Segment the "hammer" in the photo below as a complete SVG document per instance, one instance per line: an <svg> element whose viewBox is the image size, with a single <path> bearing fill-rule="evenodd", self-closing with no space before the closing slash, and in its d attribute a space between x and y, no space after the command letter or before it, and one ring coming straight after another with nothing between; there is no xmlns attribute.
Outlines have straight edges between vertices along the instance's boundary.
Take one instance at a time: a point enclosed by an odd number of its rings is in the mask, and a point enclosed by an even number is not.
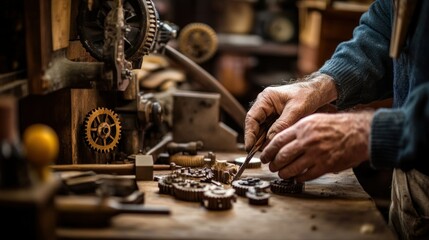
<svg viewBox="0 0 429 240"><path fill-rule="evenodd" d="M98 174L105 174L128 175L135 175L136 180L153 180L153 170L169 170L171 165L154 165L153 156L159 153L165 145L171 142L171 135L167 134L158 144L151 149L145 154L138 154L128 157L134 161L132 163L110 164L71 164L51 165L50 167L55 171L92 171Z"/></svg>
<svg viewBox="0 0 429 240"><path fill-rule="evenodd" d="M134 161L134 163L112 164L78 164L56 165L49 166L55 171L92 171L98 174L104 174L127 175L135 175L136 180L153 180L151 170L169 170L171 169L170 165L160 165L156 164L154 165L146 164L146 160L151 161L151 156L149 160L146 154L143 161Z"/></svg>

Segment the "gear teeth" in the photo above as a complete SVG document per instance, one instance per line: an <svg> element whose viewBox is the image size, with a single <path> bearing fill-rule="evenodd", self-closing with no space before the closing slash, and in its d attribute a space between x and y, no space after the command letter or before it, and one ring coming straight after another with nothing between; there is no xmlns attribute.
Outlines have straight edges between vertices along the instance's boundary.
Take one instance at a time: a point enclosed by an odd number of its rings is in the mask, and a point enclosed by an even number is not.
<svg viewBox="0 0 429 240"><path fill-rule="evenodd" d="M174 196L178 199L186 201L195 202L200 202L202 201L204 192L208 190L209 186L208 184L198 182L191 180L185 180L184 182L178 183L173 183L173 188Z"/></svg>
<svg viewBox="0 0 429 240"><path fill-rule="evenodd" d="M146 35L141 45L138 50L130 59L132 61L140 59L142 56L147 55L150 53L155 43L156 36L158 31L158 14L155 7L154 3L150 0L144 0L143 3L146 9L147 19L146 30L145 28Z"/></svg>
<svg viewBox="0 0 429 240"><path fill-rule="evenodd" d="M272 180L270 184L270 191L276 194L295 194L303 192L305 187L305 183L300 183L298 182L294 179L285 179L287 180L279 179L275 179L277 180Z"/></svg>

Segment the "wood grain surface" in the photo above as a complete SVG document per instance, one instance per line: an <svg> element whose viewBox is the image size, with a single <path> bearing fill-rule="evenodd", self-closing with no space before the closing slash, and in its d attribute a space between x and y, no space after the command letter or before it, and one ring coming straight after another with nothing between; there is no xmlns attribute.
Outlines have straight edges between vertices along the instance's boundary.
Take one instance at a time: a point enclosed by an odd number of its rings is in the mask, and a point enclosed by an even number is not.
<svg viewBox="0 0 429 240"><path fill-rule="evenodd" d="M206 209L199 203L185 202L168 195L158 194L157 182L153 181L138 182L140 189L145 192L145 205L150 206L168 206L172 210L172 215L142 215L122 214L112 218L111 227L99 229L81 229L59 228L57 232L60 239L360 239L395 239L394 235L388 227L369 195L362 189L351 169L337 174L327 174L315 180L307 182L303 193L284 196L272 194L268 206L256 206L250 205L245 197L238 197L231 210L223 211L210 211ZM277 174L269 172L267 166L263 165L260 169L245 169L242 177L250 176L270 180L277 178ZM228 154L217 157L230 160L243 155L237 154ZM155 175L168 174L168 171L158 171Z"/></svg>

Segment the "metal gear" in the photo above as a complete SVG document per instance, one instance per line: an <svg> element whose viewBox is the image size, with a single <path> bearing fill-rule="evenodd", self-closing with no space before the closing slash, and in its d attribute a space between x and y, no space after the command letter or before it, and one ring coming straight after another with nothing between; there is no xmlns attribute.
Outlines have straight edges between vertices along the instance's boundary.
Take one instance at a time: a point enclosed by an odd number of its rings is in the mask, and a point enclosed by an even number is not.
<svg viewBox="0 0 429 240"><path fill-rule="evenodd" d="M238 195L242 196L246 196L246 192L251 188L254 187L258 187L262 189L266 189L270 187L270 182L256 178L251 177L247 177L232 182L232 185Z"/></svg>
<svg viewBox="0 0 429 240"><path fill-rule="evenodd" d="M204 192L208 190L210 186L209 184L199 182L192 180L186 180L183 182L177 183L173 183L174 192L174 196L178 199L186 201L196 202L200 202L202 201Z"/></svg>
<svg viewBox="0 0 429 240"><path fill-rule="evenodd" d="M233 206L232 202L236 202L236 199L235 190L230 188L231 189L226 189L222 187L217 186L213 186L208 190L204 192L203 199L202 203L204 207L210 210L227 210L232 208Z"/></svg>
<svg viewBox="0 0 429 240"><path fill-rule="evenodd" d="M184 181L184 179L180 177L176 174L172 174L160 178L158 181L158 183L159 193L162 194L174 195L173 186L174 183L179 183Z"/></svg>
<svg viewBox="0 0 429 240"><path fill-rule="evenodd" d="M295 179L291 178L292 179L276 179L271 181L270 189L272 193L279 194L290 194L301 193L304 189L305 185L306 184L297 182Z"/></svg>
<svg viewBox="0 0 429 240"><path fill-rule="evenodd" d="M150 0L123 0L123 6L125 26L124 40L125 48L125 59L132 61L139 60L143 55L147 55L153 48L155 44L158 27L158 15L154 3ZM107 15L114 5L114 0L93 1L93 5L89 4L89 0L83 0L80 5L77 19L78 33L83 46L93 57L100 61L103 61L104 29L104 23Z"/></svg>
<svg viewBox="0 0 429 240"><path fill-rule="evenodd" d="M249 204L254 205L268 205L270 194L264 191L266 190L259 187L251 187L251 189L250 187L246 193L246 196L249 200Z"/></svg>
<svg viewBox="0 0 429 240"><path fill-rule="evenodd" d="M117 146L121 136L121 126L119 118L117 114L111 110L103 107L99 107L89 112L86 117L84 123L84 137L85 141L92 150L103 153L107 153L113 150Z"/></svg>
<svg viewBox="0 0 429 240"><path fill-rule="evenodd" d="M206 61L212 57L215 53L217 49L218 45L218 41L216 33L209 25L202 23L190 23L183 28L180 32L178 39L178 45L179 51L192 60L196 63L200 64Z"/></svg>

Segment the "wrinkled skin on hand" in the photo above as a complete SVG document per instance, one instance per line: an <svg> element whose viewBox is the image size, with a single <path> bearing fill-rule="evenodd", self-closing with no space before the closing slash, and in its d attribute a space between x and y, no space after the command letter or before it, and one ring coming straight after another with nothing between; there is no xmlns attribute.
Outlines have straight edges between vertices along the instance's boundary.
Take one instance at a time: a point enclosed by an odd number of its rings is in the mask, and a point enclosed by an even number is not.
<svg viewBox="0 0 429 240"><path fill-rule="evenodd" d="M356 166L369 159L369 139L373 112L366 112L328 114L316 113L302 119L290 127L277 134L267 146L263 150L260 157L263 163L269 163L269 167L272 172L278 172L279 177L284 179L294 177L301 182L314 179L326 173L333 172L337 172Z"/></svg>
<svg viewBox="0 0 429 240"><path fill-rule="evenodd" d="M296 123L298 120L315 112L321 107L335 100L337 96L335 85L332 79L326 75L321 75L311 80L275 87L269 87L263 90L259 95L246 116L245 123L245 147L248 152L256 141L256 137L260 131L259 127L269 116L275 114L280 116L269 130L267 134L268 140L272 139L276 134Z"/></svg>

